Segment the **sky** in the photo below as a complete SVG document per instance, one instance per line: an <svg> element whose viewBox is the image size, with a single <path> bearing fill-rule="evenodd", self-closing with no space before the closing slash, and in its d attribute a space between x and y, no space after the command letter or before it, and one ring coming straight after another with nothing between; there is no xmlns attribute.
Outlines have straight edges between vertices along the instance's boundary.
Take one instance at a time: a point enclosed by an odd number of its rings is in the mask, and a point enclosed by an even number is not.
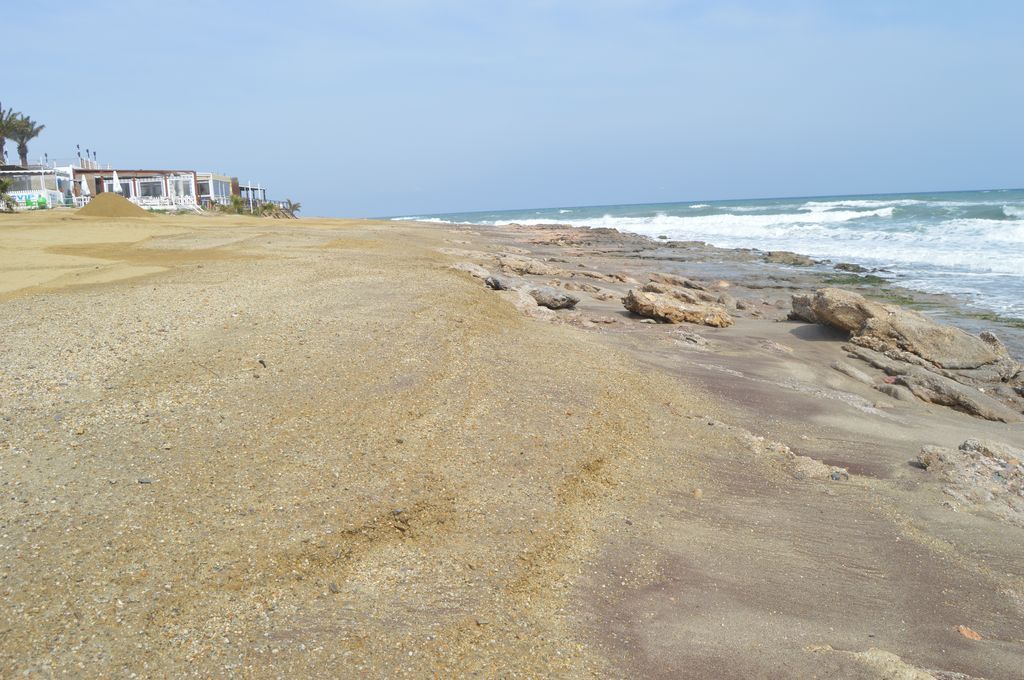
<svg viewBox="0 0 1024 680"><path fill-rule="evenodd" d="M177 168L218 171L266 185L271 197L300 201L306 216L389 216L504 209L741 198L1021 187L1022 177L1024 39L1024 2L995 0L811 1L731 2L627 0L395 0L135 3L93 0L23 5L24 19L8 23L2 35L5 58L0 101L47 125L30 149L30 157L73 158L76 144L98 151L99 161L123 168Z"/></svg>

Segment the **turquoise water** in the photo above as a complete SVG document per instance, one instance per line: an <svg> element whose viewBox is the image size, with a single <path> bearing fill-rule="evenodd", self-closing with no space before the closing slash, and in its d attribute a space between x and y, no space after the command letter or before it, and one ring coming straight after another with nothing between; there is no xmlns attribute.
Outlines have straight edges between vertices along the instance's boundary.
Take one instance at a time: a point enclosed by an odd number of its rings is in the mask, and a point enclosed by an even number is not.
<svg viewBox="0 0 1024 680"><path fill-rule="evenodd" d="M700 240L716 246L796 251L813 257L868 266L902 286L927 292L952 294L971 306L1015 317L1024 317L1024 189L959 192L680 202L676 203L556 208L412 216L401 218L484 225L562 223L585 227L609 227L625 232L678 240Z"/></svg>

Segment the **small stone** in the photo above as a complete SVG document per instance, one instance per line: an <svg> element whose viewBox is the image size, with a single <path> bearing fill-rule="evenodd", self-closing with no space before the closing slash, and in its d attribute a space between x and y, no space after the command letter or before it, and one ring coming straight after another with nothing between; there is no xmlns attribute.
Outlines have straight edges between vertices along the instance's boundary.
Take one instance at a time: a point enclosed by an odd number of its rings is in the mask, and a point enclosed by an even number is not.
<svg viewBox="0 0 1024 680"><path fill-rule="evenodd" d="M695 488L692 493L694 499L699 500L703 499L703 490L700 488Z"/></svg>
<svg viewBox="0 0 1024 680"><path fill-rule="evenodd" d="M956 628L960 634L964 637L971 640L978 641L983 639L981 635L967 626L961 625Z"/></svg>
<svg viewBox="0 0 1024 680"><path fill-rule="evenodd" d="M336 582L331 582L328 587L329 587L329 591L333 594L337 594L340 593L340 589Z"/></svg>
<svg viewBox="0 0 1024 680"><path fill-rule="evenodd" d="M140 478L137 480L139 484L146 485L152 484L152 479L148 478L143 477L145 478Z"/></svg>

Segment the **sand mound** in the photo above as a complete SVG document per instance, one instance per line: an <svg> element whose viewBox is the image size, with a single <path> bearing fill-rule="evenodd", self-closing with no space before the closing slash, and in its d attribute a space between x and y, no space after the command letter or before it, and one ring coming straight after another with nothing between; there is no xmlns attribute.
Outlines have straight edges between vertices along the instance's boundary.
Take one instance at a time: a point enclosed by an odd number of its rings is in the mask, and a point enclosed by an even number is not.
<svg viewBox="0 0 1024 680"><path fill-rule="evenodd" d="M85 216L108 217L150 217L150 213L131 202L118 194L106 192L98 195L82 208L78 210L77 214Z"/></svg>

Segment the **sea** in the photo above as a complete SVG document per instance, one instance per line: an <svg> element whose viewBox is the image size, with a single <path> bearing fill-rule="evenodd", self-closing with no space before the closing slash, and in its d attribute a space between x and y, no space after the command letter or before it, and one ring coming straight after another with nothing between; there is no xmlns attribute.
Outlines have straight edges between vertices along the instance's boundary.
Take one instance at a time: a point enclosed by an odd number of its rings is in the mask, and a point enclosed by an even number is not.
<svg viewBox="0 0 1024 680"><path fill-rule="evenodd" d="M407 216L393 219L488 225L565 223L581 227L608 227L624 232L682 241L701 241L719 247L793 251L818 259L859 264L898 285L919 291L951 295L967 307L1016 319L1024 319L1024 188L956 192L691 201L671 203L550 208Z"/></svg>

